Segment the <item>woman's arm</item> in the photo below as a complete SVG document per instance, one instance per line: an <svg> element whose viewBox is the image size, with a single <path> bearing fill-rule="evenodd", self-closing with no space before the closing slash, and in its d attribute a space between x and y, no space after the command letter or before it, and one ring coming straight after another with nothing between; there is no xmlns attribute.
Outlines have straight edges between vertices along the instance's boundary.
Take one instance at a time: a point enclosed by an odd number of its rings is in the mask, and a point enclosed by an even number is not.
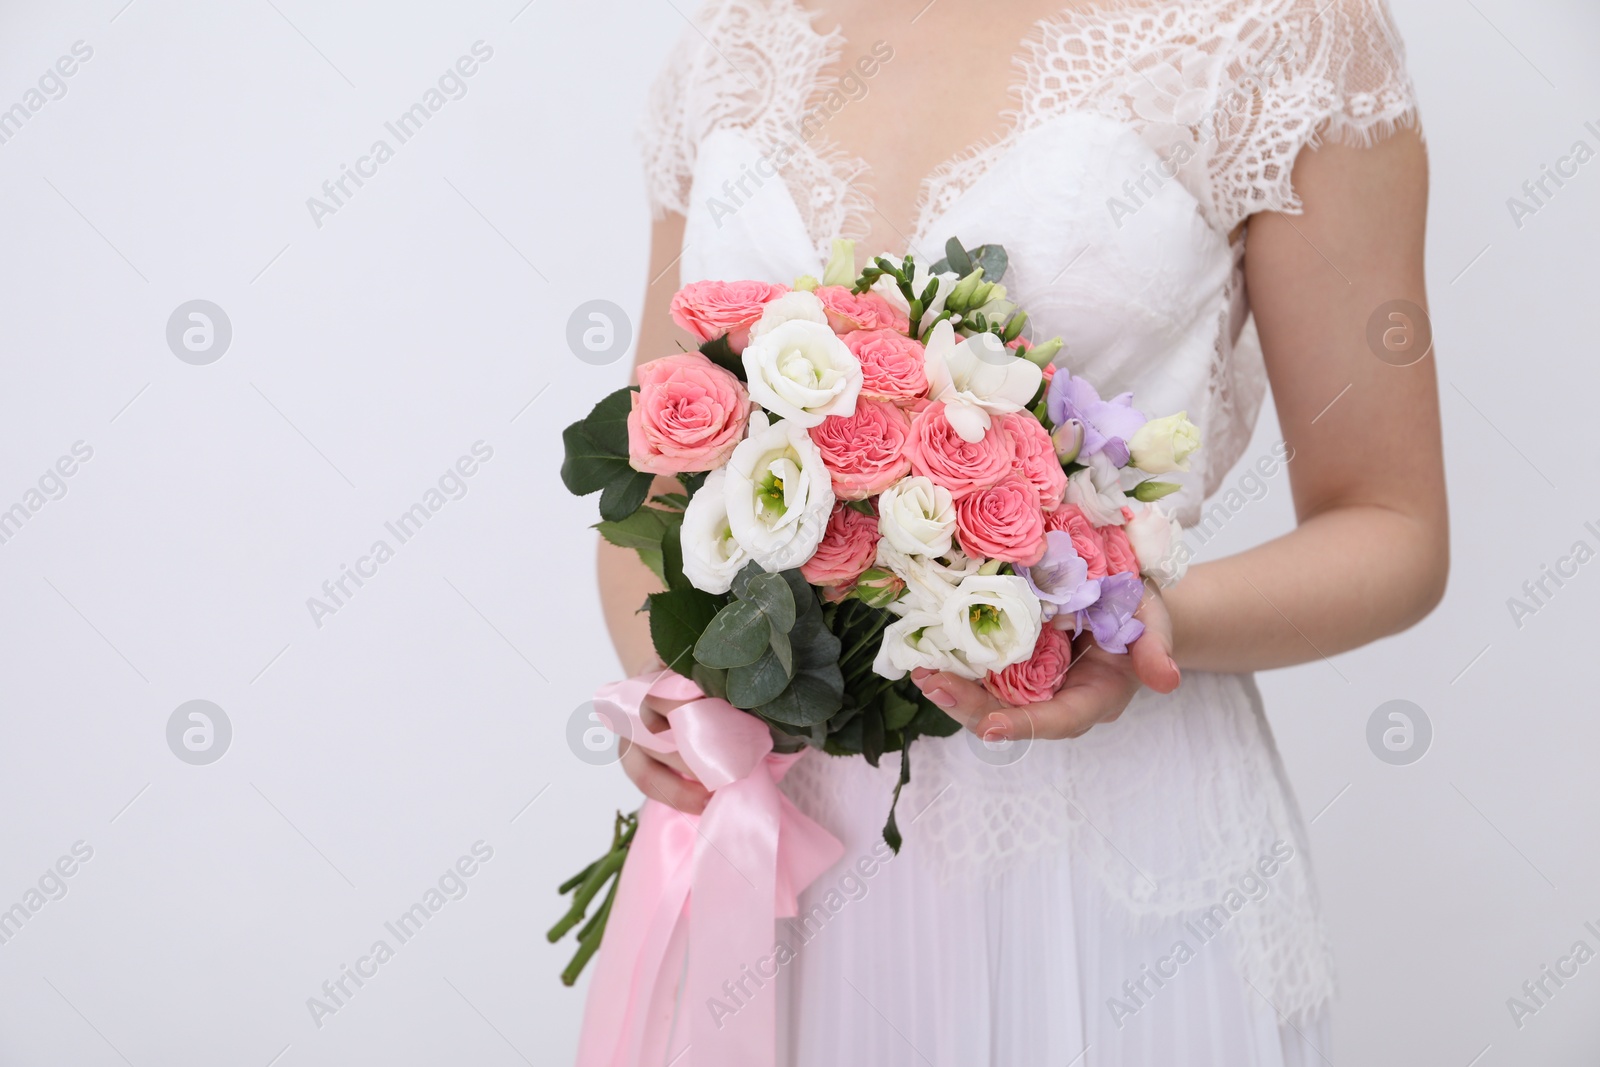
<svg viewBox="0 0 1600 1067"><path fill-rule="evenodd" d="M1404 629L1424 617L1442 597L1448 569L1448 533L1435 371L1431 354L1408 368L1385 363L1367 346L1368 321L1385 303L1401 299L1426 308L1423 257L1428 165L1419 134L1403 131L1368 149L1332 145L1300 154L1292 179L1305 207L1303 215L1261 214L1251 219L1247 236L1246 277L1282 430L1294 458L1288 470L1299 524L1292 532L1230 558L1194 566L1186 580L1163 596L1152 592L1141 609L1148 630L1125 657L1085 646L1057 697L1029 708L1007 709L976 684L936 672L914 671L924 692L983 737L1077 737L1097 722L1113 720L1143 684L1164 692L1177 685L1177 664L1212 671L1248 671L1290 665L1342 652Z"/></svg>
<svg viewBox="0 0 1600 1067"><path fill-rule="evenodd" d="M600 540L598 552L598 573L603 612L622 667L630 677L651 667L658 661L649 635L648 616L640 610L649 594L663 590L662 584L631 549L622 549ZM695 341L674 325L667 310L677 287L676 261L681 254L684 218L671 213L653 226L648 281L638 335L635 364L679 351L679 342L686 348L695 348ZM681 491L681 487L671 478L658 478L651 494Z"/></svg>
<svg viewBox="0 0 1600 1067"><path fill-rule="evenodd" d="M1407 130L1367 149L1333 145L1300 155L1293 178L1304 205L1303 215L1261 214L1249 223L1245 261L1247 281L1284 440L1293 449L1289 472L1298 525L1292 532L1236 556L1198 566L1166 597L1174 628L1174 655L1181 665L1216 671L1245 671L1284 666L1342 652L1408 628L1427 614L1442 597L1448 569L1448 528L1435 370L1432 355L1404 368L1385 363L1367 346L1368 321L1384 304L1401 299L1426 309L1423 257L1428 161L1419 135Z"/></svg>
<svg viewBox="0 0 1600 1067"><path fill-rule="evenodd" d="M621 664L630 677L660 665L649 634L648 615L640 611L648 595L664 587L633 551L599 541L597 567L603 613ZM653 226L648 279L635 364L655 358L694 346L692 339L673 324L667 310L677 287L676 261L681 254L684 223L682 216L670 215ZM692 775L675 754L659 754L623 742L621 761L625 772L644 794L689 814L700 814L711 795ZM641 716L651 730L665 729L666 722L659 709L647 704ZM658 478L651 493L679 492L682 488L671 478Z"/></svg>

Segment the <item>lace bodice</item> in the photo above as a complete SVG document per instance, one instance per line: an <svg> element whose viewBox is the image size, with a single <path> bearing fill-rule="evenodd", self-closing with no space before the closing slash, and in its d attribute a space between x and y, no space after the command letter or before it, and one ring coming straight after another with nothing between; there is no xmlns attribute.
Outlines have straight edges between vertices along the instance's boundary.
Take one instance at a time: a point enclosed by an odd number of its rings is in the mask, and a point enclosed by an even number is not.
<svg viewBox="0 0 1600 1067"><path fill-rule="evenodd" d="M1264 364L1247 317L1241 224L1258 211L1299 211L1291 176L1297 154L1322 140L1369 144L1417 117L1401 48L1382 0L1110 0L1039 22L1016 56L1015 105L994 138L954 156L925 179L910 250L937 259L947 238L1004 244L1012 261L1005 282L1040 338L1063 336L1065 363L1109 393L1132 390L1150 412L1188 410L1206 444L1175 506L1187 524L1247 446L1265 390ZM1073 742L1040 742L1016 765L995 768L976 758L962 736L917 742L907 811L926 811L905 838L950 877L994 877L1046 849L1071 848L1131 917L1196 913L1209 907L1277 841L1305 841L1250 679L1191 673L1172 697L1142 694L1121 718ZM715 0L704 7L658 80L644 134L649 190L654 209L685 215L681 278L753 278L777 282L820 272L833 237L866 235L865 165L836 148L807 116L833 88L824 78L844 44L791 0ZM1241 972L1288 1015L1312 1011L1331 994L1332 974L1306 862L1293 864L1241 928ZM824 822L882 815L829 809L852 778L877 775L886 799L894 770L819 756L801 761L784 786Z"/></svg>
<svg viewBox="0 0 1600 1067"><path fill-rule="evenodd" d="M1129 125L1168 160L1184 145L1176 177L1195 195L1208 221L1225 233L1256 211L1298 211L1290 177L1298 151L1325 139L1364 145L1415 119L1415 101L1397 34L1382 0L1202 0L1182 4L1132 1L1074 9L1039 23L1017 54L1016 109L1007 115L1004 134L960 153L927 177L916 232L977 180L1020 134L1069 110L1092 111ZM835 85L823 75L843 44L840 35L816 31L810 14L791 0L714 0L696 17L700 32L686 33L655 85L643 134L650 198L655 210L688 214L698 144L719 127L739 127L770 151L793 151L778 167L821 258L835 236L864 236L869 203L856 184L868 168L804 129L804 117Z"/></svg>

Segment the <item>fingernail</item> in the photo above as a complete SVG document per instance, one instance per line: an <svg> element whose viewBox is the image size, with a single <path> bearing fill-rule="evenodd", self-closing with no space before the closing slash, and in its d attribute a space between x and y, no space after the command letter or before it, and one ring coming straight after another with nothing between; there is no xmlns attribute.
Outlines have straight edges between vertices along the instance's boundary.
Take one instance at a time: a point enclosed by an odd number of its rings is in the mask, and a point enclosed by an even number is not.
<svg viewBox="0 0 1600 1067"><path fill-rule="evenodd" d="M956 705L957 699L953 694L944 689L936 687L925 691L925 695L937 705L943 708L950 708Z"/></svg>
<svg viewBox="0 0 1600 1067"><path fill-rule="evenodd" d="M1009 740L1009 733L1008 724L1003 719L992 722L982 735L982 740L991 744L1003 742Z"/></svg>

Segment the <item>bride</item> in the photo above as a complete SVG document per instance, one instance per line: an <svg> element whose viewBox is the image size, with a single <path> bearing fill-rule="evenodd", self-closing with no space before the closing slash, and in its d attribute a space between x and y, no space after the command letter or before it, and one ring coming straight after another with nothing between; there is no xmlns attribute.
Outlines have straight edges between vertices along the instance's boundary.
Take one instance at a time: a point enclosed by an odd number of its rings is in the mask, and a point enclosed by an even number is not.
<svg viewBox="0 0 1600 1067"><path fill-rule="evenodd" d="M1334 975L1301 825L1250 672L1325 658L1407 628L1439 602L1447 574L1447 530L1434 368L1428 352L1422 255L1428 171L1402 48L1382 0L1108 0L1078 3L844 0L814 11L792 0L712 0L695 17L658 81L645 134L649 188L657 215L640 356L675 351L666 304L680 280L820 276L834 238L934 262L950 237L1007 248L1010 297L1029 310L1038 337L1063 336L1063 363L1114 393L1131 389L1149 411L1188 411L1206 440L1187 486L1168 501L1188 528L1237 462L1287 473L1299 522L1293 532L1226 559L1195 565L1182 585L1144 600L1145 635L1126 657L1085 650L1057 698L1024 709L999 705L980 685L920 670L919 687L969 731L917 743L914 780L899 804L906 845L892 858L878 840L897 767L808 753L783 782L796 804L845 842L845 860L809 888L779 980L779 1061L797 1067L839 1065L1272 1067L1327 1062ZM632 553L602 544L599 576L608 619L624 668L636 674L655 664L641 603L654 580ZM632 747L623 766L645 794L697 814L709 796L678 761ZM1244 454L1269 380L1284 443L1259 456Z"/></svg>

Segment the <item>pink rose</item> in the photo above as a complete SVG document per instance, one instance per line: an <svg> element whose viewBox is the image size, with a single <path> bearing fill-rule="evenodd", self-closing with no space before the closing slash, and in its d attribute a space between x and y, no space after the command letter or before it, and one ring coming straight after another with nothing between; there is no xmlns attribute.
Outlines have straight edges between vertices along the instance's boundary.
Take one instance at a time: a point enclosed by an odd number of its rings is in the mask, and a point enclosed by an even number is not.
<svg viewBox="0 0 1600 1067"><path fill-rule="evenodd" d="M1108 573L1104 544L1093 525L1077 505L1065 505L1045 516L1046 531L1065 531L1070 535L1074 549L1088 565L1088 579L1098 579L1106 577Z"/></svg>
<svg viewBox="0 0 1600 1067"><path fill-rule="evenodd" d="M897 401L916 399L926 394L929 387L924 368L925 360L924 345L892 329L852 330L841 338L861 364L863 373L862 395Z"/></svg>
<svg viewBox="0 0 1600 1067"><path fill-rule="evenodd" d="M644 363L637 369L640 389L632 394L632 405L627 419L630 463L636 470L665 475L712 470L725 462L744 435L750 405L745 388L735 376L698 352L672 355Z"/></svg>
<svg viewBox="0 0 1600 1067"><path fill-rule="evenodd" d="M1009 434L1001 420L994 419L982 440L968 443L957 434L945 416L943 403L930 403L915 415L907 451L913 470L950 491L956 498L993 486L1011 472L1013 449Z"/></svg>
<svg viewBox="0 0 1600 1067"><path fill-rule="evenodd" d="M1108 574L1130 573L1138 576L1141 567L1127 535L1121 526L1109 525L1097 528L1096 532L1101 539L1106 560Z"/></svg>
<svg viewBox="0 0 1600 1067"><path fill-rule="evenodd" d="M905 453L911 426L909 417L894 405L878 400L858 399L854 414L847 416L829 416L808 431L831 477L835 496L842 500L860 500L880 493L910 472L910 462Z"/></svg>
<svg viewBox="0 0 1600 1067"><path fill-rule="evenodd" d="M848 587L874 562L879 535L877 518L858 511L844 504L836 504L815 553L801 568L802 575L810 584L826 587Z"/></svg>
<svg viewBox="0 0 1600 1067"><path fill-rule="evenodd" d="M677 324L703 342L727 335L731 350L739 354L747 344L751 326L760 318L765 304L789 291L787 286L756 281L699 281L687 285L674 294L668 312Z"/></svg>
<svg viewBox="0 0 1600 1067"><path fill-rule="evenodd" d="M992 695L1012 706L1024 706L1047 700L1061 688L1072 662L1071 640L1065 632L1052 626L1047 626L1042 629L1033 653L1028 660L1009 666L998 672L989 672L984 679L984 685Z"/></svg>
<svg viewBox="0 0 1600 1067"><path fill-rule="evenodd" d="M1040 510L1035 489L1022 477L1012 474L991 488L976 491L961 497L955 503L957 530L962 549L968 556L1003 560L1029 566L1039 561L1046 547L1044 513Z"/></svg>
<svg viewBox="0 0 1600 1067"><path fill-rule="evenodd" d="M1055 510L1061 504L1067 485L1067 478L1057 455L1049 433L1035 417L1025 411L1006 414L1003 419L1013 444L1014 462L1022 475L1037 491L1040 506L1047 511Z"/></svg>
<svg viewBox="0 0 1600 1067"><path fill-rule="evenodd" d="M821 286L813 294L822 302L830 327L838 334L843 335L855 330L893 329L903 334L909 330L909 317L894 308L883 296L871 291L858 295L845 286Z"/></svg>

